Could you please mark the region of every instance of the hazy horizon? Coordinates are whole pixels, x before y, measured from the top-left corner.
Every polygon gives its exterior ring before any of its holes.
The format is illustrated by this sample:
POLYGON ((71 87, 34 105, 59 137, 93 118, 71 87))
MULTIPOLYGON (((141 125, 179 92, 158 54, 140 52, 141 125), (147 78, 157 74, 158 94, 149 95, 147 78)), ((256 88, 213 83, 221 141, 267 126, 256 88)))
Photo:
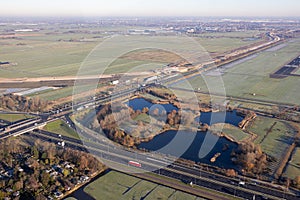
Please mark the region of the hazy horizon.
POLYGON ((0 16, 14 17, 27 16, 33 16, 37 17, 41 16, 50 17, 54 16, 61 17, 67 16, 100 17, 119 17, 123 16, 150 17, 150 16, 167 17, 177 16, 186 17, 192 16, 207 17, 211 16, 218 17, 226 16, 235 17, 300 17, 299 9, 300 7, 300 1, 296 0, 278 0, 274 1, 270 0, 262 0, 257 3, 249 0, 192 0, 178 1, 166 0, 162 1, 156 0, 149 1, 133 0, 120 1, 116 0, 104 1, 90 0, 82 1, 76 0, 72 1, 66 0, 41 1, 35 0, 29 0, 25 1, 17 0, 13 0, 9 1, 1 2, 0 12, 0 16))

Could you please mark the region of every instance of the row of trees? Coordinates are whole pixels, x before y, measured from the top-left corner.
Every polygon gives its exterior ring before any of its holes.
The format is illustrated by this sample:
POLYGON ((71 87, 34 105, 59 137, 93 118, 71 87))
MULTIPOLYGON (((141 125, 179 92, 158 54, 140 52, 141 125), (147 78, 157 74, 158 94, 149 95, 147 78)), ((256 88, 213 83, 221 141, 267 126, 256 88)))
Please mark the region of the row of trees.
POLYGON ((0 96, 0 104, 2 109, 10 110, 15 111, 30 112, 45 111, 48 105, 48 102, 40 99, 39 97, 35 97, 33 98, 22 96, 10 94, 6 94, 8 95, 4 95, 0 96))
POLYGON ((163 88, 149 88, 148 90, 147 88, 147 93, 151 94, 153 95, 164 99, 173 100, 177 99, 176 95, 171 91, 169 89, 163 88))

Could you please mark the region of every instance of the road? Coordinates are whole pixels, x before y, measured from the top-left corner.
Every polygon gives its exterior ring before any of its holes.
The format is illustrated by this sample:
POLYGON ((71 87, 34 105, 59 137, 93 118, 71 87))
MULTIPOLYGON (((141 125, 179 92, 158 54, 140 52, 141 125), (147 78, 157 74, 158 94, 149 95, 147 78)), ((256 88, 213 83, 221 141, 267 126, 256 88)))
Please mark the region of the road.
POLYGON ((152 171, 157 174, 180 180, 185 183, 193 182, 193 184, 234 195, 243 198, 252 199, 255 194, 256 199, 262 199, 263 196, 272 199, 280 199, 284 198, 293 200, 299 198, 295 196, 274 188, 268 187, 255 182, 247 182, 245 186, 239 186, 239 180, 227 177, 211 172, 203 170, 200 165, 187 166, 173 161, 173 158, 153 153, 141 152, 137 153, 134 151, 121 146, 115 146, 118 144, 111 144, 106 140, 92 138, 91 141, 83 141, 76 139, 63 136, 61 138, 56 134, 41 130, 39 131, 35 131, 30 134, 40 139, 56 143, 64 141, 67 147, 74 148, 83 151, 88 151, 97 156, 102 160, 115 162, 122 167, 122 165, 128 167, 128 161, 133 160, 142 164, 142 169, 146 171, 152 171))
MULTIPOLYGON (((243 198, 252 199, 255 194, 255 199, 261 199, 265 196, 271 199, 280 199, 284 198, 293 200, 298 198, 285 192, 260 184, 248 183, 243 187, 238 184, 239 180, 226 177, 219 174, 209 172, 202 169, 198 164, 191 167, 177 163, 169 164, 171 162, 166 162, 167 157, 150 153, 136 154, 131 150, 121 148, 117 148, 106 140, 95 140, 95 138, 90 138, 90 134, 85 133, 88 139, 89 137, 91 141, 85 141, 83 145, 81 140, 67 137, 60 137, 56 134, 40 130, 38 133, 34 130, 46 125, 45 124, 65 116, 68 121, 70 121, 68 114, 73 113, 73 108, 77 110, 92 106, 95 107, 106 102, 130 95, 136 92, 137 88, 125 88, 124 90, 115 92, 113 95, 99 97, 80 102, 75 105, 68 104, 47 113, 43 113, 38 117, 31 119, 20 121, 16 123, 8 125, 5 129, 0 132, 0 139, 4 139, 8 137, 15 136, 26 133, 31 132, 32 135, 41 139, 57 143, 62 141, 62 140, 66 142, 66 146, 83 151, 87 150, 101 158, 118 164, 119 165, 128 166, 128 160, 135 160, 142 164, 142 169, 148 171, 153 171, 158 174, 180 180, 186 183, 192 182, 197 185, 238 196, 243 198), (135 158, 131 156, 135 154, 135 158)), ((160 80, 163 83, 171 82, 179 78, 175 76, 170 77, 165 77, 160 80)), ((198 69, 183 74, 185 78, 200 72, 198 69)), ((141 89, 150 87, 154 82, 139 88, 141 89)), ((75 124, 71 124, 72 128, 76 128, 75 124)), ((210 69, 210 67, 202 69, 205 70, 210 69)))
MULTIPOLYGON (((107 140, 95 140, 95 138, 90 138, 91 142, 85 142, 83 146, 81 139, 79 140, 73 138, 63 137, 63 139, 68 147, 74 148, 79 150, 86 151, 86 148, 92 153, 103 159, 109 160, 119 164, 128 166, 128 160, 135 160, 141 163, 144 170, 151 171, 169 177, 178 179, 186 183, 193 182, 194 184, 234 195, 244 198, 252 199, 255 194, 257 199, 266 195, 272 199, 279 199, 284 197, 292 200, 297 198, 297 197, 269 187, 250 183, 243 187, 239 187, 239 180, 233 179, 205 171, 196 165, 192 168, 177 164, 170 165, 165 161, 166 157, 162 157, 161 155, 147 154, 135 154, 136 157, 132 158, 132 150, 125 149, 121 150, 115 148, 115 145, 109 144, 107 140)), ((67 107, 59 110, 59 112, 55 112, 49 113, 48 119, 46 120, 39 118, 28 119, 15 124, 11 125, 10 130, 0 134, 0 139, 6 138, 12 136, 16 136, 20 134, 32 131, 48 122, 49 122, 66 115, 65 111, 70 114, 71 108, 67 107)), ((56 143, 61 142, 62 138, 59 138, 57 134, 47 132, 40 130, 40 134, 36 134, 40 139, 49 140, 56 143)), ((124 91, 121 91, 114 96, 115 98, 130 94, 136 90, 134 89, 129 89, 124 91)), ((104 103, 110 100, 109 97, 94 99, 97 103, 104 103)), ((72 128, 76 128, 75 124, 71 124, 72 128)), ((81 106, 86 105, 83 103, 78 105, 81 106)), ((70 120, 67 116, 66 118, 70 123, 70 120)), ((86 133, 88 139, 90 135, 86 133)))

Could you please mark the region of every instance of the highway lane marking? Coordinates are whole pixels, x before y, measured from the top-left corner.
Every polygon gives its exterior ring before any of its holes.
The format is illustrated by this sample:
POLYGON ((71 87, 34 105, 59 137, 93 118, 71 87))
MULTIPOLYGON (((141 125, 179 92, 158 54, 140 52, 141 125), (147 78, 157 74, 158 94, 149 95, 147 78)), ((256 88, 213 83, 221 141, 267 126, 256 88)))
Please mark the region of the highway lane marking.
MULTIPOLYGON (((133 159, 122 155, 107 151, 98 149, 91 147, 88 148, 97 152, 108 154, 108 155, 113 156, 127 160, 133 159)), ((235 189, 236 189, 236 187, 229 184, 210 179, 196 175, 198 178, 198 179, 206 181, 213 183, 230 188, 235 189)), ((264 194, 262 193, 247 189, 248 188, 239 187, 238 189, 242 191, 257 195, 268 196, 269 198, 278 199, 278 200, 281 199, 273 196, 264 194)), ((191 174, 168 168, 164 169, 164 170, 172 172, 194 178, 191 174)), ((163 166, 161 166, 146 162, 145 160, 140 160, 139 159, 140 163, 160 169, 163 166)), ((81 144, 76 143, 68 141, 64 141, 67 143, 75 145, 73 146, 78 146, 78 145, 87 149, 87 147, 81 144)), ((46 135, 49 139, 53 139, 57 140, 58 138, 46 135)))

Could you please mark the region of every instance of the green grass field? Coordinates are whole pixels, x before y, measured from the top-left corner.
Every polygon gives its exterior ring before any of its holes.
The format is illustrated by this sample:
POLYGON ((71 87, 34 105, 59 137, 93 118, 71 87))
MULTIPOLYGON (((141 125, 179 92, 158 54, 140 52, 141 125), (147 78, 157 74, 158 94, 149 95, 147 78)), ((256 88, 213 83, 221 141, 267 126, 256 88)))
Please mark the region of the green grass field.
POLYGON ((5 120, 10 122, 14 122, 19 120, 24 119, 32 118, 34 116, 32 116, 25 114, 0 114, 0 119, 5 120))
MULTIPOLYGON (((55 101, 64 98, 72 96, 74 92, 74 95, 80 94, 84 92, 93 91, 94 91, 95 87, 100 88, 100 87, 105 85, 101 84, 97 85, 99 86, 89 85, 79 85, 75 87, 71 86, 69 87, 65 87, 54 90, 42 92, 37 94, 29 95, 31 97, 38 97, 44 100, 51 101, 55 101), (75 91, 73 91, 74 89, 75 91)), ((82 95, 82 98, 86 98, 86 96, 82 95)), ((75 98, 81 98, 81 96, 79 96, 75 98)))
POLYGON ((37 94, 31 95, 29 96, 35 97, 33 96, 37 96, 42 99, 45 100, 51 101, 66 97, 71 96, 73 93, 73 87, 66 87, 64 88, 59 89, 55 90, 47 91, 37 94))
POLYGON ((230 124, 218 123, 217 124, 213 124, 210 128, 213 132, 213 130, 219 131, 220 130, 225 134, 236 141, 237 142, 239 142, 248 138, 250 135, 244 132, 238 127, 230 124))
POLYGON ((300 75, 300 68, 298 68, 297 71, 294 72, 294 74, 300 75))
POLYGON ((44 128, 44 130, 55 133, 59 134, 63 136, 71 137, 76 139, 80 139, 76 131, 75 131, 67 125, 64 121, 60 120, 56 120, 56 121, 51 122, 47 124, 44 128))
POLYGON ((141 121, 145 123, 150 123, 151 121, 151 119, 149 115, 145 113, 143 113, 139 115, 132 120, 139 121, 141 121))
POLYGON ((141 96, 147 99, 156 100, 156 101, 163 100, 162 98, 152 95, 148 93, 144 93, 146 94, 141 94, 141 96))
POLYGON ((173 189, 158 185, 159 186, 156 186, 153 190, 147 197, 147 199, 169 199, 169 197, 173 195, 175 192, 175 190, 173 189))
POLYGON ((287 124, 288 123, 274 118, 270 118, 258 116, 255 120, 253 125, 249 128, 250 131, 255 133, 258 137, 256 138, 255 143, 260 144, 264 152, 274 157, 279 159, 283 154, 288 146, 292 143, 294 135, 295 135, 295 130, 291 128, 291 126, 287 124), (267 132, 272 126, 276 121, 276 123, 265 139, 263 139, 267 132))
MULTIPOLYGON (((38 32, 24 33, 20 36, 13 38, 0 38, 1 50, 0 48, 1 61, 8 61, 17 65, 4 67, 0 67, 0 71, 1 77, 11 78, 24 77, 62 76, 72 75, 76 75, 79 68, 85 59, 94 48, 102 42, 106 40, 107 34, 105 31, 124 31, 134 28, 125 26, 119 27, 103 27, 100 29, 94 27, 90 28, 74 26, 56 27, 49 25, 44 25, 42 30, 38 32)), ((187 56, 192 49, 190 45, 193 43, 204 48, 206 52, 220 53, 253 43, 258 41, 246 40, 244 38, 251 38, 256 36, 258 32, 248 31, 250 32, 226 33, 219 34, 215 33, 200 35, 191 38, 191 44, 184 44, 176 42, 167 44, 170 49, 183 51, 187 56)), ((106 74, 113 73, 127 72, 133 69, 136 71, 142 71, 161 67, 161 64, 167 64, 164 62, 155 62, 144 68, 137 68, 135 67, 149 63, 145 60, 133 60, 120 58, 118 54, 119 59, 115 60, 111 66, 109 66, 105 72, 106 74)), ((104 68, 108 64, 106 59, 98 60, 94 62, 85 61, 86 70, 84 70, 84 75, 93 75, 97 72, 99 68, 104 68)), ((129 43, 134 47, 137 43, 141 47, 149 48, 150 43, 154 37, 140 40, 139 38, 129 43)), ((157 36, 155 39, 158 47, 164 47, 171 36, 157 36)), ((104 50, 110 55, 114 55, 116 53, 114 49, 119 47, 121 44, 116 42, 104 50)), ((5 30, 0 28, 0 33, 5 30)), ((125 48, 129 45, 124 44, 125 48)))
POLYGON ((247 40, 243 40, 242 38, 230 37, 223 35, 223 36, 212 38, 197 38, 196 41, 205 49, 210 53, 221 53, 235 49, 239 48, 240 47, 249 45, 259 41, 261 40, 253 40, 255 41, 247 40))
POLYGON ((293 153, 291 161, 289 162, 285 171, 283 175, 288 177, 292 179, 293 179, 297 176, 300 176, 300 147, 296 147, 293 153))
POLYGON ((219 37, 236 38, 251 38, 258 37, 256 36, 260 34, 263 32, 258 31, 254 31, 248 30, 250 31, 240 32, 223 32, 207 33, 203 33, 197 36, 202 37, 219 37))
POLYGON ((178 191, 176 191, 176 192, 172 194, 169 198, 169 200, 204 200, 203 198, 197 197, 194 196, 189 194, 178 191))
POLYGON ((244 132, 239 128, 234 126, 229 127, 231 128, 227 128, 227 127, 222 130, 222 132, 226 133, 226 134, 234 139, 234 140, 239 142, 240 141, 244 140, 250 136, 250 135, 244 132))
POLYGON ((93 42, 68 42, 48 41, 47 35, 39 40, 33 41, 31 38, 26 40, 6 40, 7 45, 3 45, 0 51, 2 56, 1 60, 9 61, 10 62, 18 64, 15 66, 3 67, 0 69, 1 77, 6 77, 10 78, 19 77, 33 77, 54 76, 75 75, 81 63, 91 50, 95 47, 97 43, 93 42), (18 45, 19 42, 26 44, 27 45, 18 45))
POLYGON ((141 72, 158 69, 167 64, 168 63, 160 62, 153 62, 127 59, 119 58, 110 65, 107 68, 104 73, 105 74, 124 73, 133 71, 134 72, 141 72))
POLYGON ((202 199, 195 196, 187 194, 183 192, 177 191, 173 189, 150 182, 121 173, 114 171, 110 171, 109 173, 101 177, 92 183, 85 187, 84 191, 94 198, 97 199, 109 199, 113 200, 126 199, 143 199, 147 200, 158 199, 176 199, 181 200, 183 197, 185 200, 189 200, 202 199))
MULTIPOLYGON (((232 101, 230 102, 230 106, 237 107, 241 108, 250 109, 266 112, 270 113, 274 112, 274 106, 273 108, 272 105, 265 105, 254 103, 248 102, 232 101)), ((278 110, 276 109, 275 109, 276 112, 278 110)))
POLYGON ((67 197, 69 198, 65 198, 65 200, 76 200, 78 199, 71 197, 67 197))
MULTIPOLYGON (((290 77, 282 79, 277 79, 269 78, 270 73, 274 72, 279 68, 294 58, 300 55, 300 40, 298 39, 284 47, 276 51, 266 51, 259 53, 256 57, 225 70, 223 75, 221 76, 222 80, 221 82, 219 77, 206 75, 202 76, 198 76, 188 79, 194 89, 201 88, 201 91, 220 92, 224 87, 228 96, 232 96, 260 100, 264 100, 285 103, 295 104, 300 105, 300 89, 298 86, 300 83, 300 77, 290 77)), ((177 84, 173 84, 174 87, 184 87, 180 82, 177 84)))

